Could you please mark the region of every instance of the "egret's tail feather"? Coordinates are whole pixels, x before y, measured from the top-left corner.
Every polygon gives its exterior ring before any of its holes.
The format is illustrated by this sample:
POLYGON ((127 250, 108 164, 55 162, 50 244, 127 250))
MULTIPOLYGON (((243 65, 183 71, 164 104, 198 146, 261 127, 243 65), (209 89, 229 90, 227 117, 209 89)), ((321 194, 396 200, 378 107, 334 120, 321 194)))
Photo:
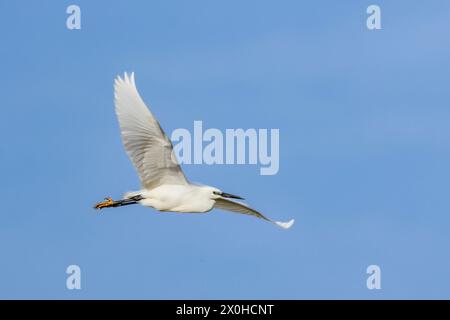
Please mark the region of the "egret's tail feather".
POLYGON ((291 221, 285 222, 274 221, 275 224, 282 228, 287 229, 291 228, 295 221, 294 219, 289 220, 291 221))

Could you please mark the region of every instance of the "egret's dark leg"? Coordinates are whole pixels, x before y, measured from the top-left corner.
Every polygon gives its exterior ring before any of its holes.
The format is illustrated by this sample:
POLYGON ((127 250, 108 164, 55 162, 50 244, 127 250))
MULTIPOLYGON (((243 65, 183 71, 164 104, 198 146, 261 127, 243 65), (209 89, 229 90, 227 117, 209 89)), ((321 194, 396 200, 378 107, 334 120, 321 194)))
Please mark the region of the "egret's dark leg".
POLYGON ((138 203, 138 201, 143 199, 143 197, 139 195, 128 199, 119 200, 115 201, 111 198, 105 198, 105 201, 98 203, 94 206, 95 209, 99 209, 111 207, 117 207, 129 205, 138 203))
POLYGON ((123 199, 125 200, 120 200, 114 201, 112 205, 110 206, 115 207, 125 206, 127 205, 136 204, 137 202, 137 201, 129 199, 123 199))

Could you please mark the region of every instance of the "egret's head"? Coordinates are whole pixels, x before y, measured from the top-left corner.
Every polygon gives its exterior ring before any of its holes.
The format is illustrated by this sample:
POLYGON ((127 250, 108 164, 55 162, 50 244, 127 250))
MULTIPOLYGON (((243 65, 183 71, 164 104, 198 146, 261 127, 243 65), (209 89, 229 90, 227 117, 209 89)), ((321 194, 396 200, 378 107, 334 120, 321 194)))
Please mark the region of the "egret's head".
POLYGON ((240 199, 243 200, 244 198, 232 194, 226 193, 216 188, 210 187, 211 197, 211 199, 226 198, 240 199))

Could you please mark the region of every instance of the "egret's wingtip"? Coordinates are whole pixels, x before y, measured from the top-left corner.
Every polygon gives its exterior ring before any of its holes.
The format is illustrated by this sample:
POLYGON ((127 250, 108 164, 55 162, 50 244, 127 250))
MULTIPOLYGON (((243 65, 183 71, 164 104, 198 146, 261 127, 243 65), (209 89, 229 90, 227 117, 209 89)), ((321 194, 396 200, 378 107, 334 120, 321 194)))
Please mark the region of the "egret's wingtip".
POLYGON ((291 221, 285 222, 280 222, 276 221, 275 223, 282 228, 287 229, 291 228, 295 221, 294 219, 289 220, 291 221))

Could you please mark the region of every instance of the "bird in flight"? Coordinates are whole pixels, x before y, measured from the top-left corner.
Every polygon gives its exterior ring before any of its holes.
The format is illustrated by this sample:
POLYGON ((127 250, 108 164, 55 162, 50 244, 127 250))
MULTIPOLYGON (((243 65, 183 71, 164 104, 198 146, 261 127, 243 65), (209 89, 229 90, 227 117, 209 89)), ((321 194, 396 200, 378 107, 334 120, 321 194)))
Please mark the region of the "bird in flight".
POLYGON ((129 74, 125 73, 123 77, 118 76, 115 80, 114 88, 115 104, 115 109, 120 126, 122 141, 126 151, 140 177, 142 189, 138 191, 126 193, 122 200, 114 200, 108 197, 102 202, 96 204, 94 208, 99 209, 137 204, 163 211, 185 213, 205 213, 215 208, 255 216, 286 229, 290 228, 294 223, 293 219, 287 222, 274 221, 243 203, 232 199, 244 199, 239 196, 224 192, 215 187, 193 184, 188 181, 181 168, 175 156, 171 142, 156 119, 145 104, 138 92, 135 84, 134 73, 129 74))

